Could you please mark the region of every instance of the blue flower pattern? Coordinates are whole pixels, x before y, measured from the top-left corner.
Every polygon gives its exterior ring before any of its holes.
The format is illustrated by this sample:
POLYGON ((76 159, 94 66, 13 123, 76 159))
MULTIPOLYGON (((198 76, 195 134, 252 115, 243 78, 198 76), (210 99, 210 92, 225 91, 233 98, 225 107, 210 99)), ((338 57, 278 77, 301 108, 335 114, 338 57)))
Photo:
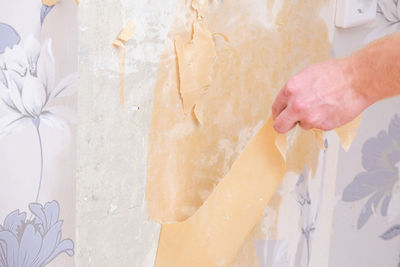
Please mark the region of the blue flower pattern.
POLYGON ((359 201, 368 197, 368 199, 360 213, 357 225, 357 229, 361 229, 367 222, 375 210, 379 209, 381 215, 386 216, 390 202, 392 198, 392 192, 395 185, 399 180, 399 171, 397 166, 400 161, 400 117, 396 114, 391 120, 388 131, 380 131, 377 136, 369 139, 364 143, 362 151, 362 163, 365 170, 355 176, 354 180, 346 187, 343 193, 342 199, 347 202, 359 201))
POLYGON ((57 255, 64 252, 71 256, 73 255, 73 243, 71 239, 67 239, 61 240, 61 229, 63 221, 59 219, 59 204, 55 201, 46 203, 43 207, 40 203, 30 203, 29 208, 34 216, 34 219, 27 219, 27 214, 18 210, 11 212, 5 219, 3 225, 0 225, 0 267, 39 267, 44 266, 51 262, 57 255))
MULTIPOLYGON (((72 257, 74 253, 74 242, 70 239, 66 239, 62 240, 62 227, 63 221, 59 219, 60 211, 59 203, 55 200, 48 202, 44 205, 37 202, 39 195, 42 177, 43 163, 42 145, 39 130, 40 121, 38 117, 32 117, 32 122, 36 126, 40 143, 41 169, 39 185, 37 195, 35 202, 29 204, 29 208, 31 215, 27 219, 27 213, 15 210, 7 215, 2 226, 0 223, 0 267, 42 267, 47 265, 55 258, 63 252, 72 257)), ((8 87, 13 84, 12 78, 14 73, 7 73, 15 69, 16 74, 14 84, 18 84, 18 81, 26 76, 27 70, 21 75, 16 68, 26 67, 31 75, 36 75, 37 66, 40 50, 40 46, 37 41, 28 38, 25 49, 27 56, 26 58, 19 56, 26 54, 17 52, 24 51, 18 46, 22 40, 17 32, 12 26, 0 22, 0 85, 4 87, 8 87), (15 61, 8 61, 6 57, 12 54, 17 56, 18 60, 23 59, 27 64, 18 64, 10 65, 15 61)), ((23 98, 19 87, 17 93, 7 98, 4 89, 0 95, 1 102, 12 111, 20 110, 14 105, 10 105, 11 102, 19 104, 17 100, 23 98), (19 93, 20 97, 16 97, 19 93)), ((51 47, 48 41, 42 51, 46 51, 49 55, 46 70, 55 68, 54 61, 51 51, 51 47)), ((53 7, 43 5, 40 14, 40 23, 43 24, 44 20, 53 7)), ((54 97, 71 84, 75 75, 67 78, 70 80, 61 82, 61 90, 55 89, 54 97)), ((25 104, 25 109, 29 106, 25 104)), ((20 104, 18 107, 24 107, 20 104)))

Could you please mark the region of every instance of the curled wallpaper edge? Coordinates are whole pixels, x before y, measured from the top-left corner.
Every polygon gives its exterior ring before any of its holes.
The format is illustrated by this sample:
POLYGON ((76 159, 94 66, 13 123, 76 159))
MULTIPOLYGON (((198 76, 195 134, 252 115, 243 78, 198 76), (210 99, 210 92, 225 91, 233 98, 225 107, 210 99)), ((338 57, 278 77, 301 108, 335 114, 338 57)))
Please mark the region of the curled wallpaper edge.
POLYGON ((272 127, 271 117, 268 121, 244 149, 228 173, 216 187, 206 201, 193 216, 182 223, 164 224, 161 231, 155 266, 217 266, 230 264, 235 257, 243 242, 260 218, 264 209, 284 175, 286 168, 283 154, 279 151, 283 148, 275 145, 278 135, 272 127))
MULTIPOLYGON (((217 53, 214 65, 212 85, 207 93, 202 95, 194 110, 199 123, 194 116, 185 116, 182 112, 182 100, 179 94, 179 64, 176 53, 168 42, 160 65, 153 109, 148 165, 148 177, 146 197, 148 205, 150 218, 162 222, 182 221, 190 216, 207 198, 212 189, 226 173, 237 156, 255 132, 259 125, 263 123, 269 114, 267 107, 272 100, 270 96, 296 68, 299 63, 288 61, 291 53, 296 54, 298 49, 306 52, 302 57, 309 61, 326 59, 328 55, 328 44, 325 33, 326 27, 320 24, 321 30, 318 36, 312 38, 321 51, 317 56, 312 56, 310 52, 311 48, 304 47, 307 43, 293 48, 290 42, 284 46, 276 44, 286 41, 286 37, 293 33, 292 24, 285 20, 285 16, 293 16, 297 20, 300 15, 294 14, 294 10, 312 8, 307 4, 299 3, 282 5, 281 10, 276 9, 275 19, 279 29, 263 28, 266 37, 256 44, 241 41, 243 37, 236 32, 232 33, 229 28, 224 29, 219 25, 220 9, 233 8, 228 4, 222 6, 213 2, 206 18, 210 32, 222 33, 230 40, 213 35, 217 53), (259 53, 278 53, 273 60, 265 59, 263 65, 250 49, 251 48, 259 53), (254 107, 242 110, 252 97, 258 97, 254 107), (183 159, 184 151, 190 147, 191 155, 183 159), (200 191, 185 193, 187 189, 198 187, 200 191), (236 118, 237 123, 228 118, 226 111, 231 110, 230 117, 236 118), (288 69, 284 68, 279 74, 276 69, 281 69, 282 64, 289 65, 288 69), (265 81, 253 78, 260 76, 264 72, 265 81), (223 115, 214 115, 220 106, 223 115), (214 154, 201 156, 210 149, 214 154), (178 140, 174 135, 186 136, 178 140), (246 58, 242 64, 239 57, 246 58), (162 184, 172 178, 168 185, 162 184), (200 166, 195 165, 200 161, 200 166)), ((293 157, 289 156, 289 168, 300 172, 304 162, 320 151, 312 145, 312 149, 306 152, 308 156, 300 158, 300 163, 296 163, 293 157)), ((314 143, 313 134, 299 133, 303 138, 295 141, 295 146, 290 150, 303 151, 308 148, 300 144, 305 142, 314 143)), ((174 40, 176 36, 186 32, 186 36, 190 35, 186 28, 182 30, 179 16, 175 25, 170 32, 170 40, 174 40)), ((197 20, 189 6, 190 11, 184 10, 190 15, 188 25, 197 20)), ((306 28, 303 32, 313 32, 309 19, 305 19, 306 28)), ((309 169, 315 169, 316 160, 308 163, 309 169)), ((181 9, 188 9, 186 5, 181 9)), ((318 1, 319 6, 323 3, 318 1)))
POLYGON ((349 150, 352 143, 356 135, 362 117, 361 113, 360 115, 355 118, 355 119, 339 128, 335 129, 335 131, 339 138, 339 140, 343 149, 347 152, 349 150))
MULTIPOLYGON (((204 204, 188 219, 182 222, 162 225, 155 267, 172 266, 230 266, 250 233, 261 217, 262 213, 284 177, 286 170, 286 136, 277 134, 272 127, 273 121, 271 117, 263 127, 248 144, 237 159, 228 173, 216 187, 204 204), (258 164, 260 159, 265 160, 262 164, 258 164), (253 148, 256 147, 263 152, 258 151, 253 148)), ((358 122, 351 122, 338 136, 339 140, 352 140, 358 122)), ((316 143, 321 136, 315 136, 316 143)))

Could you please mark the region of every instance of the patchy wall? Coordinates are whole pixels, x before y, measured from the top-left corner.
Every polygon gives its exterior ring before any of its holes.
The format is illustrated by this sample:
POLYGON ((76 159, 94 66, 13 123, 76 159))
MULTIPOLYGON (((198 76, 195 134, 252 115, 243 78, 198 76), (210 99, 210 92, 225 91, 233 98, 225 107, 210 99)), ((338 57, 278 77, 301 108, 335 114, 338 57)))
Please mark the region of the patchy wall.
MULTIPOLYGON (((77 266, 153 266, 156 261, 160 224, 148 218, 147 205, 153 219, 163 222, 183 221, 193 215, 208 198, 247 143, 268 117, 271 103, 278 90, 292 74, 309 64, 329 58, 333 34, 333 16, 334 1, 253 1, 251 5, 246 1, 213 1, 208 12, 198 14, 191 6, 192 1, 101 1, 88 0, 80 4, 80 71, 78 113, 79 117, 77 201, 77 266), (174 39, 178 36, 186 43, 190 43, 192 25, 198 16, 208 22, 207 31, 198 32, 214 42, 216 60, 211 72, 207 72, 204 96, 194 95, 196 106, 185 109, 182 100, 185 90, 179 87, 179 59, 177 62, 174 39), (129 20, 137 26, 133 38, 126 43, 125 98, 125 111, 120 104, 118 54, 111 44, 129 20), (148 197, 145 201, 145 188, 150 182, 148 197), (168 203, 160 208, 159 203, 168 203)), ((289 144, 299 157, 287 158, 293 172, 288 173, 259 220, 235 255, 216 263, 221 266, 231 263, 236 266, 342 266, 347 264, 348 247, 343 245, 343 235, 331 231, 334 203, 338 150, 338 139, 330 132, 326 137, 328 151, 323 153, 313 141, 313 136, 296 129, 288 139, 289 144), (312 171, 304 169, 305 161, 316 167, 312 171), (292 141, 300 135, 304 138, 296 143, 292 141)), ((342 224, 343 214, 354 214, 353 223, 360 213, 349 212, 347 203, 340 202, 336 206, 334 229, 345 230, 355 236, 356 231, 347 222, 342 224)), ((341 56, 353 45, 334 43, 334 56, 341 56)), ((358 256, 372 249, 364 236, 358 240, 364 244, 357 251, 358 256)), ((391 254, 397 244, 396 238, 383 244, 389 248, 382 257, 391 254)), ((345 186, 352 181, 339 181, 337 194, 341 197, 345 186)), ((168 240, 179 244, 180 240, 164 239, 168 251, 168 240)), ((158 266, 168 266, 168 262, 160 260, 158 266)), ((357 142, 352 149, 361 149, 357 142)), ((192 254, 183 251, 187 258, 192 254)), ((397 262, 394 257, 387 262, 397 262)))
POLYGON ((174 8, 174 1, 100 1, 91 0, 80 2, 80 17, 79 36, 80 40, 79 67, 80 74, 79 87, 78 115, 79 119, 77 197, 77 266, 153 266, 158 241, 159 225, 155 222, 148 219, 144 193, 146 181, 146 160, 149 128, 151 115, 153 92, 157 75, 157 66, 174 8), (126 66, 125 111, 121 109, 119 86, 119 66, 117 50, 111 44, 128 21, 134 22, 136 29, 133 39, 126 44, 126 66))
MULTIPOLYGON (((314 139, 313 133, 297 129, 288 136, 287 165, 288 173, 279 189, 274 195, 264 215, 259 210, 259 203, 272 195, 269 190, 275 190, 276 163, 271 165, 268 170, 245 172, 251 163, 238 169, 245 157, 251 157, 248 152, 259 137, 258 131, 270 115, 272 101, 279 90, 291 76, 306 66, 329 58, 333 9, 330 1, 254 1, 249 5, 247 1, 224 2, 212 1, 181 1, 178 6, 173 25, 170 30, 159 68, 154 100, 150 138, 147 183, 147 202, 151 218, 163 223, 159 244, 156 266, 256 266, 275 263, 284 265, 319 266, 327 265, 329 248, 329 235, 335 177, 335 141, 330 142, 329 155, 323 155, 318 159, 320 149, 314 139), (260 195, 261 188, 265 188, 258 203, 254 199, 260 195)), ((263 143, 265 151, 271 150, 270 156, 279 157, 267 143, 263 143)))

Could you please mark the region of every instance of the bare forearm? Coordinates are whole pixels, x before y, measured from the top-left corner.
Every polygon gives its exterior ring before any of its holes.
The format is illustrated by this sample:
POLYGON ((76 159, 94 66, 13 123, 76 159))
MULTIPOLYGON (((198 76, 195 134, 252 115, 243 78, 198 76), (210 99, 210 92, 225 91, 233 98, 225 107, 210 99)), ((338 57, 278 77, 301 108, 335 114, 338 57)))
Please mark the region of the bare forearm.
POLYGON ((366 100, 368 106, 379 100, 400 94, 400 33, 396 33, 373 42, 346 59, 349 64, 349 70, 352 74, 351 77, 353 86, 366 100))
POLYGON ((273 105, 272 112, 274 120, 274 129, 280 133, 285 133, 298 123, 305 129, 317 128, 324 130, 329 130, 339 127, 352 120, 370 105, 379 100, 400 94, 400 32, 371 43, 361 50, 346 58, 331 60, 309 66, 291 78, 281 90, 273 105))

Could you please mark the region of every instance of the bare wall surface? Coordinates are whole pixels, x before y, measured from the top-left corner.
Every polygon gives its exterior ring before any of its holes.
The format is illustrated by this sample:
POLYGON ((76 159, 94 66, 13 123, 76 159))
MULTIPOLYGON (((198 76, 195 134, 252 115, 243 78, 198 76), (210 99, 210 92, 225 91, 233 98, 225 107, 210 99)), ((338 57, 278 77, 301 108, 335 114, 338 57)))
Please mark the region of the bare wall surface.
POLYGON ((146 151, 152 105, 152 98, 159 58, 174 10, 174 1, 118 1, 114 0, 102 1, 89 0, 80 2, 80 17, 79 36, 80 40, 79 65, 80 78, 79 83, 78 118, 79 122, 78 139, 77 211, 77 253, 76 262, 77 266, 135 266, 142 267, 153 266, 159 235, 159 224, 149 220, 144 199, 146 175, 146 151), (118 58, 117 52, 111 44, 129 20, 137 26, 133 39, 127 42, 126 59, 126 110, 122 111, 119 93, 118 58))

